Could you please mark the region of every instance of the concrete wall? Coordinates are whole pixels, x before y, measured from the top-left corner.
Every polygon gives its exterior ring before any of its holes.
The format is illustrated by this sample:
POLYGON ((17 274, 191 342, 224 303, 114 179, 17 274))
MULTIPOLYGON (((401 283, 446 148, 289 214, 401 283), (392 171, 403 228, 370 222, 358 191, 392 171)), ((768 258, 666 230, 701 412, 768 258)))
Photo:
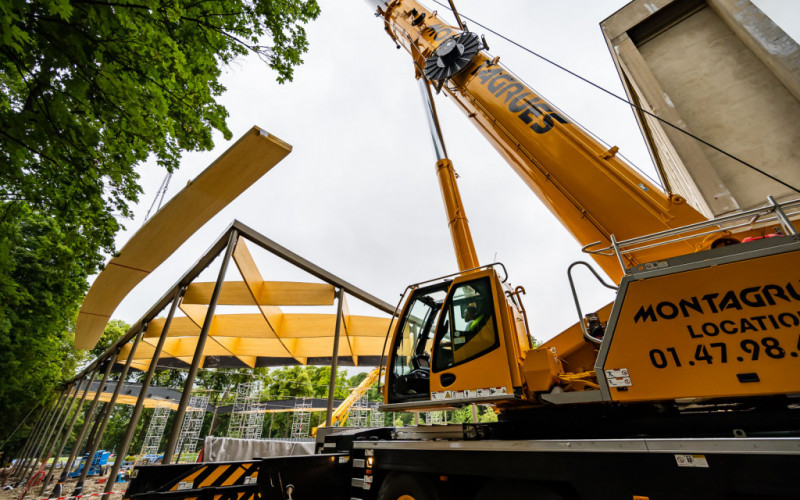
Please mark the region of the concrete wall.
MULTIPOLYGON (((800 186, 800 47, 748 0, 635 0, 601 23, 602 28, 630 99, 657 116, 793 186, 800 186)), ((710 216, 764 204, 767 194, 782 199, 800 197, 798 193, 776 182, 718 151, 643 113, 636 112, 663 180, 670 190, 686 197, 697 209, 710 216)))

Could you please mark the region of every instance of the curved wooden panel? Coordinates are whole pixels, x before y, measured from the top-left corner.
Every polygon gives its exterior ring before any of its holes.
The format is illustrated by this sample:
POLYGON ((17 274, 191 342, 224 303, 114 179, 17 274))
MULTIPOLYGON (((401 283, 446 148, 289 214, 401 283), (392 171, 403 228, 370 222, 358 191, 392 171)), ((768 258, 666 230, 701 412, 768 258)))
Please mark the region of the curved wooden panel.
MULTIPOLYGON (((259 289, 259 293, 255 301, 245 281, 224 282, 218 300, 218 305, 254 305, 252 304, 279 306, 321 306, 334 304, 335 291, 333 286, 325 283, 284 282, 276 281, 262 281, 259 289)), ((182 305, 189 304, 209 304, 215 283, 211 282, 190 283, 182 300, 182 305)))
POLYGON ((82 349, 91 349, 100 337, 108 320, 118 305, 135 286, 166 259, 206 222, 279 162, 291 151, 291 146, 257 127, 252 128, 204 171, 173 198, 135 234, 97 277, 89 291, 80 310, 76 328, 75 347, 82 349))
MULTIPOLYGON (((286 365, 293 359, 303 365, 310 358, 329 358, 333 350, 336 316, 332 314, 284 314, 279 331, 274 333, 262 314, 255 313, 214 315, 203 357, 215 358, 214 367, 227 367, 225 359, 238 360, 243 366, 257 366, 257 357, 266 357, 286 360, 286 365)), ((339 344, 339 355, 343 358, 352 358, 354 365, 359 357, 375 358, 380 356, 390 319, 355 315, 344 318, 352 329, 347 341, 339 344)), ((175 317, 165 340, 159 364, 164 364, 170 359, 177 359, 189 363, 196 347, 200 329, 189 317, 175 317)), ((134 356, 133 363, 137 369, 146 369, 154 351, 153 347, 163 331, 164 319, 160 318, 151 322, 134 356)), ((118 357, 118 362, 126 361, 130 351, 130 343, 123 347, 118 357)))

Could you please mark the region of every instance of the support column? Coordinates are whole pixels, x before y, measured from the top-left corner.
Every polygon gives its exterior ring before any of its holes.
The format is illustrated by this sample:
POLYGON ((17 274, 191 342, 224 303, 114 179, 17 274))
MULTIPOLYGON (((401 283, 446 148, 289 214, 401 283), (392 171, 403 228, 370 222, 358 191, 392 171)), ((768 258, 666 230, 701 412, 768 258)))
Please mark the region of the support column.
POLYGON ((97 369, 95 369, 85 376, 86 385, 83 390, 80 401, 76 407, 71 418, 66 433, 62 436, 61 432, 68 418, 71 407, 77 398, 78 393, 80 393, 80 387, 84 379, 76 380, 76 391, 66 412, 64 420, 61 424, 61 426, 56 434, 55 445, 61 438, 60 445, 56 446, 56 452, 54 455, 54 460, 50 467, 47 475, 42 482, 42 486, 40 492, 40 496, 44 495, 47 486, 52 477, 59 459, 72 431, 73 427, 83 405, 88 390, 97 373, 97 369))
POLYGON ((218 409, 224 402, 226 400, 231 388, 235 385, 232 384, 227 384, 220 398, 216 401, 213 414, 212 415, 212 419, 209 426, 208 436, 213 436, 214 433, 218 424, 218 409))
MULTIPOLYGON (((81 449, 87 431, 93 419, 100 397, 116 358, 118 352, 110 355, 107 361, 102 378, 97 388, 92 402, 86 414, 85 419, 63 471, 55 488, 52 496, 60 496, 62 485, 66 480, 76 457, 81 449)), ((90 462, 90 458, 88 458, 86 463, 90 462)), ((90 389, 88 385, 86 391, 90 389)))
POLYGON ((41 410, 36 421, 20 454, 17 462, 17 466, 13 474, 18 479, 15 485, 15 487, 21 484, 19 480, 29 465, 30 461, 30 457, 33 451, 34 446, 38 438, 40 429, 43 427, 43 423, 48 413, 48 403, 44 402, 41 410))
POLYGON ((203 357, 204 348, 215 312, 216 307, 230 259, 238 238, 238 232, 234 229, 230 234, 218 277, 213 291, 206 316, 198 339, 195 351, 184 386, 182 395, 173 422, 162 463, 167 464, 171 463, 185 414, 187 405, 190 398, 195 378, 203 357))
MULTIPOLYGON (((122 441, 117 451, 117 457, 112 468, 104 490, 104 496, 109 494, 113 489, 116 479, 134 436, 138 422, 141 416, 145 399, 153 377, 176 310, 185 289, 180 287, 175 290, 175 294, 166 320, 153 354, 149 367, 144 379, 141 383, 140 392, 133 410, 131 418, 122 441)), ((147 329, 147 325, 143 325, 142 332, 142 337, 147 329)))
POLYGON ((69 416, 70 410, 80 390, 80 385, 83 381, 83 378, 77 379, 68 387, 71 393, 71 398, 68 391, 68 396, 65 400, 60 411, 59 416, 54 423, 52 435, 45 450, 45 462, 52 454, 60 438, 61 432, 69 416))
MULTIPOLYGON (((94 441, 96 436, 102 420, 108 410, 108 403, 101 401, 98 403, 98 407, 96 411, 96 416, 88 433, 84 439, 85 445, 85 449, 87 449, 91 446, 94 441)), ((77 457, 79 464, 81 459, 82 458, 77 457)))
MULTIPOLYGON (((17 460, 12 467, 9 478, 18 476, 21 470, 23 462, 24 462, 28 452, 31 448, 35 430, 39 425, 40 422, 43 417, 44 412, 46 412, 46 407, 43 402, 39 411, 34 418, 32 427, 30 432, 22 447, 17 454, 17 460)), ((35 411, 39 406, 38 404, 34 409, 35 411)))
MULTIPOLYGON (((32 407, 22 420, 18 422, 15 428, 3 442, 0 446, 0 449, 4 448, 8 442, 16 433, 28 420, 31 415, 37 410, 40 410, 40 404, 37 404, 33 407, 32 407)), ((9 473, 12 474, 15 472, 16 465, 18 464, 19 460, 11 465, 9 473)), ((5 482, 9 477, 9 475, 6 475, 3 480, 1 486, 5 486, 5 482)), ((23 450, 27 444, 27 439, 23 445, 23 450)), ((34 423, 37 416, 38 418, 38 413, 34 418, 34 423)), ((21 449, 18 455, 21 455, 21 449)))
MULTIPOLYGON (((40 456, 45 443, 44 442, 47 436, 58 411, 58 406, 62 403, 65 396, 64 389, 62 393, 52 406, 46 405, 50 410, 42 420, 30 450, 28 454, 29 458, 26 464, 23 464, 23 468, 17 481, 16 485, 24 484, 36 470, 40 460, 40 456)), ((48 400, 50 395, 48 393, 48 400)))
POLYGON ((49 457, 50 449, 52 448, 51 441, 55 439, 53 435, 53 430, 61 419, 64 410, 71 391, 71 386, 67 386, 63 390, 60 397, 53 410, 51 418, 48 422, 43 434, 45 436, 41 443, 38 455, 34 457, 33 466, 22 481, 27 481, 36 471, 36 463, 42 461, 42 469, 46 468, 46 463, 49 457))
POLYGON ((337 291, 337 312, 333 350, 331 368, 326 417, 326 427, 332 426, 332 420, 334 397, 336 377, 338 365, 339 346, 341 329, 343 314, 344 290, 340 287, 337 291))
MULTIPOLYGON (((115 389, 108 403, 106 403, 106 410, 99 420, 100 424, 95 435, 94 439, 89 446, 88 456, 86 465, 83 469, 73 492, 72 496, 80 495, 92 461, 95 454, 98 448, 120 392, 123 384, 128 374, 129 369, 144 331, 142 330, 136 336, 123 368, 117 380, 115 389)), ((121 459, 118 455, 117 460, 121 459)))

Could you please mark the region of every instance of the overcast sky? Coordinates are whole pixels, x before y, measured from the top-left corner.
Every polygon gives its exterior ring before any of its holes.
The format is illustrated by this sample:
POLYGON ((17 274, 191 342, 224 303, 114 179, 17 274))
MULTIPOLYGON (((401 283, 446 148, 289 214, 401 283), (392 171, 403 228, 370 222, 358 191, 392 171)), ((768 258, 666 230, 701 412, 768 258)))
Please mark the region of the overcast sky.
MULTIPOLYGON (((329 271, 394 305, 407 285, 457 271, 435 172, 435 158, 409 54, 396 48, 366 2, 359 0, 321 0, 322 16, 308 28, 310 48, 292 83, 278 85, 272 72, 256 58, 243 59, 229 68, 223 80, 228 90, 221 100, 231 114, 228 123, 236 140, 255 124, 294 146, 293 153, 196 233, 177 253, 135 289, 113 315, 133 324, 203 253, 235 218, 329 271)), ((589 259, 498 154, 446 98, 436 98, 447 149, 459 176, 459 185, 481 263, 504 262, 512 283, 526 288, 525 302, 534 337, 547 340, 577 320, 565 270, 572 261, 589 259)), ((459 11, 617 94, 625 95, 598 24, 626 4, 628 0, 581 0, 497 1, 457 0, 459 11)), ((548 99, 605 142, 619 147, 622 154, 640 167, 652 172, 652 164, 629 107, 487 33, 491 53, 548 99)), ((117 241, 118 248, 140 227, 165 173, 150 162, 139 169, 144 195, 117 241)), ((217 136, 215 151, 187 154, 171 181, 168 198, 175 194, 233 143, 217 136)), ((761 0, 757 3, 797 39, 798 12, 796 0, 761 0)), ((308 280, 306 276, 254 250, 266 280, 308 280)), ((586 312, 600 307, 613 297, 591 279, 579 280, 579 292, 586 312)), ((350 299, 351 313, 371 314, 375 311, 350 299)), ((203 278, 212 281, 218 270, 210 269, 203 278)), ((238 279, 234 265, 228 279, 238 279)))

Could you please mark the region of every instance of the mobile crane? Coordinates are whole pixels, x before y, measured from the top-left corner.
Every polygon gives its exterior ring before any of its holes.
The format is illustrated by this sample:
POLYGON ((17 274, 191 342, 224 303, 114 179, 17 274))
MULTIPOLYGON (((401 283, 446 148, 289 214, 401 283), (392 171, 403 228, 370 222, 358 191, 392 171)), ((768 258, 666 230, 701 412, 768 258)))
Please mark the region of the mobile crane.
MULTIPOLYGON (((407 287, 399 306, 399 316, 387 338, 384 411, 432 411, 474 404, 492 404, 501 418, 494 424, 355 430, 325 435, 322 455, 265 459, 250 468, 264 498, 439 499, 444 498, 629 499, 686 498, 799 498, 800 489, 792 474, 800 467, 800 241, 793 223, 800 201, 778 204, 770 197, 766 207, 707 221, 678 195, 665 194, 616 157, 616 149, 603 147, 484 51, 485 41, 462 27, 450 26, 414 0, 369 0, 393 41, 411 54, 429 109, 438 161, 436 165, 460 273, 407 287), (533 347, 520 289, 510 287, 502 264, 479 265, 453 173, 436 121, 431 90, 447 93, 615 283, 616 301, 584 317, 576 295, 579 322, 542 346, 533 347)), ((144 498, 154 493, 134 481, 126 498, 144 498)), ((182 479, 177 476, 158 491, 161 497, 182 479)), ((177 495, 202 496, 191 488, 177 495)))
POLYGON ((385 395, 386 409, 422 409, 458 403, 490 402, 507 411, 545 404, 621 402, 651 402, 779 396, 800 392, 800 380, 785 375, 800 370, 796 325, 800 283, 785 272, 800 265, 796 230, 780 206, 774 204, 757 214, 775 211, 780 228, 745 226, 729 230, 731 220, 753 218, 752 212, 708 221, 677 195, 663 193, 616 156, 616 149, 602 146, 482 50, 483 42, 476 34, 449 26, 415 1, 374 2, 392 39, 412 55, 419 79, 448 94, 620 288, 615 302, 538 348, 532 348, 519 290, 506 289, 495 267, 479 268, 466 226, 449 160, 442 157, 437 165, 461 273, 440 282, 412 287, 390 347, 385 395), (715 248, 710 247, 768 233, 785 235, 752 243, 715 248), (466 325, 470 308, 479 309, 480 324, 466 325))

